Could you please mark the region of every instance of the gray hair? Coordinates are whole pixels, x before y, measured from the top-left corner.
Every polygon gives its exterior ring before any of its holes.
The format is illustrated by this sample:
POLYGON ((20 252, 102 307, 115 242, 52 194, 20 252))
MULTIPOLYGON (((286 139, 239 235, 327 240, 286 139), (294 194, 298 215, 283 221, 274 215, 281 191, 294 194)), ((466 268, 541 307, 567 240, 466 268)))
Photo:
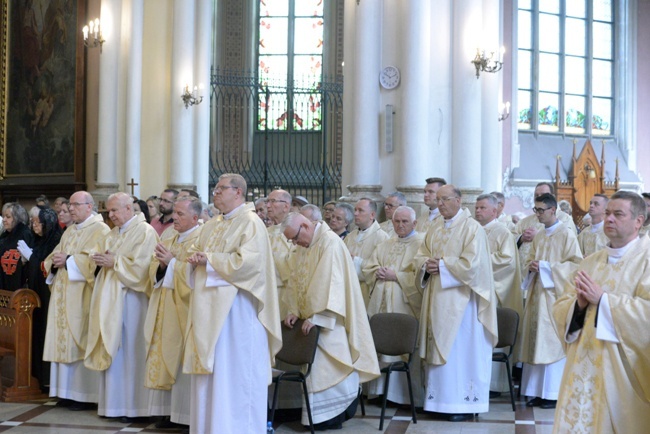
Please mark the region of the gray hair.
POLYGON ((409 212, 409 216, 412 221, 416 221, 417 217, 415 210, 411 207, 402 205, 396 208, 393 214, 393 218, 400 212, 404 211, 408 211, 409 212))
POLYGON ((174 206, 181 202, 190 202, 189 208, 196 216, 200 216, 204 208, 202 203, 199 199, 194 196, 184 196, 186 197, 177 198, 174 203, 174 206))
POLYGON ((246 198, 247 192, 247 184, 245 179, 241 175, 234 173, 226 173, 219 176, 219 181, 224 180, 228 180, 230 186, 235 187, 242 190, 242 197, 246 198))
POLYGON ((393 197, 397 198, 399 206, 404 206, 407 204, 407 200, 404 194, 400 192, 396 191, 387 195, 387 198, 392 197, 393 197))
POLYGON ((280 229, 282 233, 283 232, 285 231, 287 227, 293 225, 296 220, 300 220, 301 217, 305 219, 307 218, 301 214, 297 212, 290 212, 281 223, 280 229))
POLYGON ((647 206, 641 195, 629 191, 619 190, 611 196, 610 200, 619 199, 625 200, 630 202, 630 208, 634 217, 641 215, 645 220, 647 217, 647 206))
POLYGON ((505 197, 503 193, 496 191, 494 191, 490 193, 490 194, 496 197, 498 202, 498 203, 505 204, 505 197))
POLYGON ((313 204, 309 204, 302 206, 300 210, 310 211, 310 217, 305 216, 310 220, 314 221, 318 221, 322 220, 322 215, 321 211, 319 207, 313 204))
POLYGON ((259 204, 266 203, 267 199, 266 197, 260 197, 254 201, 254 205, 257 207, 259 204))
POLYGON ((29 217, 32 218, 38 218, 41 208, 38 207, 38 206, 34 206, 30 209, 29 213, 29 217))
POLYGON ((350 204, 343 202, 337 202, 335 206, 335 209, 343 209, 345 213, 345 217, 346 225, 348 225, 354 221, 354 209, 350 204))
POLYGON ((10 210, 11 213, 14 219, 21 223, 27 225, 29 220, 28 214, 24 207, 17 202, 8 202, 2 206, 2 211, 3 215, 6 210, 10 210))
POLYGON ((488 194, 482 194, 478 196, 476 202, 478 202, 482 200, 487 200, 493 207, 497 207, 498 203, 499 203, 498 199, 494 194, 490 193, 488 194))

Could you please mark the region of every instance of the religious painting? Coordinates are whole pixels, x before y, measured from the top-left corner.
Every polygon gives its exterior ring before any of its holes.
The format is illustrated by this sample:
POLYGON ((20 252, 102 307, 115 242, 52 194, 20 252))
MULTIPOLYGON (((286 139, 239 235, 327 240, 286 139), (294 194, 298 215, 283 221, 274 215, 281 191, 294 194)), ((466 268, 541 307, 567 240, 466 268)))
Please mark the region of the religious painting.
POLYGON ((53 175, 72 175, 75 170, 75 147, 81 146, 83 127, 83 59, 80 53, 83 48, 79 22, 84 2, 75 0, 0 0, 2 4, 2 80, 3 86, 0 101, 3 115, 0 127, 0 137, 2 144, 0 166, 2 178, 53 175))

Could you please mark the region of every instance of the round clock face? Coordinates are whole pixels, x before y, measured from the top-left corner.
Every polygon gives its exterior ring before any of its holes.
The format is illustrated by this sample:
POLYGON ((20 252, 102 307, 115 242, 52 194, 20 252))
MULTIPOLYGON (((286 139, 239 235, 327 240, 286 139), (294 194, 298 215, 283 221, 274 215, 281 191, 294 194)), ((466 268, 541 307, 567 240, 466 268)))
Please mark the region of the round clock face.
POLYGON ((381 72, 379 77, 381 86, 387 89, 393 89, 397 87, 400 82, 400 73, 399 69, 393 66, 386 66, 381 72))

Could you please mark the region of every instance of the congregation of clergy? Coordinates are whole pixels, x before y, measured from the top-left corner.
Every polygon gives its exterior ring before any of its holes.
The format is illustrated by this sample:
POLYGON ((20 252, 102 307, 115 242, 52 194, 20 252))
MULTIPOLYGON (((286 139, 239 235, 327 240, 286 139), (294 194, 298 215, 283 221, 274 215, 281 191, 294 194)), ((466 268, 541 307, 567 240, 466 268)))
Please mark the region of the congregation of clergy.
MULTIPOLYGON (((317 350, 307 384, 310 413, 305 408, 300 389, 282 388, 278 408, 302 408, 301 423, 319 430, 338 429, 355 414, 359 398, 375 403, 385 388, 379 369, 400 358, 376 354, 368 318, 383 312, 406 314, 419 320, 418 344, 411 365, 414 404, 452 422, 468 420, 489 410, 490 395, 511 390, 505 368, 491 364, 498 337, 497 307, 514 310, 520 318, 513 360, 523 363, 520 386, 528 407, 555 408, 554 432, 642 432, 650 422, 650 335, 639 332, 650 315, 650 244, 647 208, 650 196, 620 190, 610 197, 596 193, 589 203, 590 224, 578 231, 570 215, 560 210, 550 182, 536 185, 533 213, 517 222, 503 212, 506 198, 499 192, 479 195, 473 213, 463 207, 461 191, 441 178, 428 178, 423 192, 428 211, 419 217, 400 192, 388 194, 383 205, 387 221, 379 224, 377 203, 368 197, 354 203, 328 202, 321 208, 278 188, 254 203, 247 202, 247 183, 239 174, 223 174, 213 190, 213 209, 202 203, 194 191, 169 189, 142 202, 123 192, 110 195, 105 205, 112 229, 96 211, 93 195, 81 190, 51 207, 42 202, 28 213, 17 203, 7 203, 2 208, 4 231, 0 236, 0 278, 3 289, 34 288, 45 305, 34 317, 33 373, 59 404, 72 410, 97 409, 98 415, 125 421, 156 416, 158 428, 182 425, 191 433, 260 433, 266 428, 273 367, 284 367, 275 357, 282 345, 282 327, 300 327, 303 334, 320 327, 317 350)), ((411 404, 406 376, 392 373, 386 399, 398 405, 411 404)))

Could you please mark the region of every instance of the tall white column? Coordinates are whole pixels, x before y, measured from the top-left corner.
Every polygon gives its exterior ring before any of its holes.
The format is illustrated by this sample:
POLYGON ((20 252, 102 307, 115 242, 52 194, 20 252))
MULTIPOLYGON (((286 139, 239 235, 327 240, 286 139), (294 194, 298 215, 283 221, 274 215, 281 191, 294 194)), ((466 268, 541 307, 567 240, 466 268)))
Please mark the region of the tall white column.
POLYGON ((117 172, 118 116, 118 101, 121 34, 121 16, 122 0, 103 0, 101 6, 101 24, 103 36, 106 41, 103 45, 100 60, 99 95, 98 144, 98 167, 96 189, 95 193, 100 199, 113 192, 119 188, 117 172))
POLYGON ((187 110, 180 97, 185 86, 189 86, 191 92, 194 85, 194 72, 193 63, 194 59, 195 33, 194 29, 195 5, 193 1, 183 0, 174 0, 171 88, 171 146, 169 188, 194 188, 193 167, 194 163, 193 116, 196 106, 190 106, 187 110))
POLYGON ((210 98, 211 94, 210 77, 212 37, 213 35, 212 28, 214 13, 213 0, 197 0, 196 15, 196 57, 194 76, 195 82, 202 86, 203 102, 194 108, 194 129, 195 133, 194 160, 194 182, 200 195, 206 202, 210 203, 209 181, 210 141, 210 98))
POLYGON ((144 0, 130 0, 130 24, 128 28, 129 34, 124 34, 128 47, 128 59, 126 83, 126 88, 125 151, 125 168, 124 191, 130 194, 131 190, 127 185, 133 179, 138 185, 134 187, 133 194, 139 197, 142 184, 141 173, 141 128, 142 94, 142 56, 144 9, 144 0))
POLYGON ((401 140, 397 141, 398 151, 400 153, 398 182, 398 186, 409 186, 424 185, 424 180, 432 175, 432 163, 433 159, 430 140, 430 117, 431 103, 429 95, 430 91, 430 59, 431 47, 429 6, 432 0, 408 0, 403 2, 403 19, 401 27, 404 52, 401 83, 402 101, 398 109, 397 119, 401 126, 401 140))
POLYGON ((477 47, 481 44, 482 12, 482 0, 454 0, 453 5, 452 72, 452 171, 451 182, 461 189, 474 190, 480 189, 481 183, 481 80, 485 79, 483 73, 477 81, 474 67, 470 62, 475 56, 477 47))
MULTIPOLYGON (((501 124, 498 120, 499 101, 503 72, 502 71, 492 74, 482 74, 480 79, 482 86, 482 116, 481 120, 482 126, 482 152, 481 185, 485 192, 489 192, 501 189, 502 155, 502 131, 501 124)), ((483 33, 484 49, 495 52, 495 56, 500 56, 500 33, 501 13, 500 0, 482 0, 483 6, 483 33)))
POLYGON ((344 75, 345 79, 344 98, 344 108, 343 183, 354 185, 370 185, 379 183, 379 127, 380 97, 378 79, 380 69, 381 13, 381 1, 362 1, 357 4, 356 0, 346 0, 345 38, 347 47, 344 58, 344 75))

